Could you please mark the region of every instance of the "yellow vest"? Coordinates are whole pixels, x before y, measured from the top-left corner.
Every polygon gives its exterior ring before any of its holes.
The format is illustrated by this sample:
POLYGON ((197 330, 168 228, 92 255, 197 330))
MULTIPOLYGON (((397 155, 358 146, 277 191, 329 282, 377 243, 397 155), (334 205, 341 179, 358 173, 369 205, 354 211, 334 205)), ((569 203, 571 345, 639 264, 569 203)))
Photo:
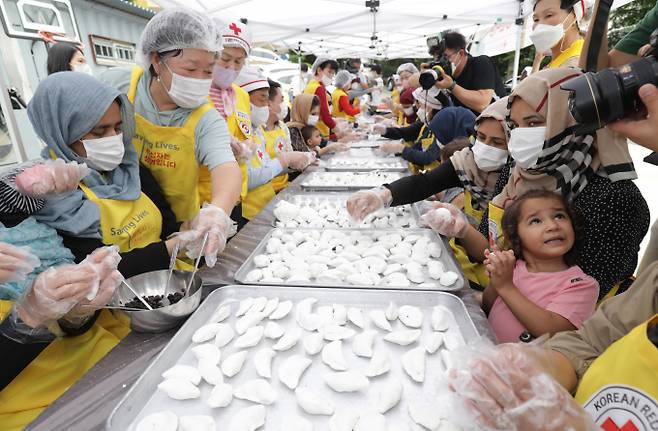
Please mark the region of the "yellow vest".
MULTIPOLYGON (((265 140, 265 145, 268 155, 273 159, 277 157, 280 154, 291 150, 291 143, 287 142, 288 134, 284 128, 278 125, 274 130, 266 130, 263 125, 260 130, 265 140)), ((277 193, 288 186, 288 173, 275 177, 272 181, 272 186, 277 193)))
MULTIPOLYGON (((22 430, 76 382, 123 339, 130 331, 129 322, 121 316, 112 314, 109 310, 102 310, 93 327, 79 336, 59 338, 52 342, 0 392, 0 428, 4 431, 15 431, 22 430)), ((4 318, 11 308, 12 301, 0 301, 0 318, 4 318)))
POLYGON ((143 248, 150 244, 160 241, 162 226, 162 217, 160 211, 147 195, 142 193, 136 201, 126 201, 98 198, 93 191, 81 183, 79 186, 89 200, 97 204, 100 212, 100 224, 104 245, 117 245, 121 252, 127 252, 137 248, 143 248))
MULTIPOLYGON (((231 84, 236 96, 236 102, 234 112, 226 119, 228 128, 230 135, 241 141, 245 141, 251 139, 253 132, 251 121, 251 112, 249 94, 236 84, 231 84)), ((205 166, 201 166, 199 176, 199 194, 201 202, 210 202, 212 199, 212 185, 210 173, 205 166)), ((241 192, 241 200, 247 195, 246 181, 246 169, 241 165, 243 184, 241 192)))
MULTIPOLYGON (((487 275, 486 269, 482 263, 471 261, 466 250, 460 245, 455 242, 455 238, 452 238, 449 242, 457 260, 460 265, 465 276, 471 281, 483 287, 487 287, 489 283, 489 279, 487 275)), ((479 222, 481 221, 483 215, 483 211, 474 210, 472 204, 470 191, 464 189, 464 213, 474 218, 479 222)))
POLYGON ((406 115, 405 117, 404 112, 399 112, 398 115, 397 122, 398 126, 402 127, 406 127, 410 125, 407 120, 406 115))
MULTIPOLYGON (((650 324, 658 324, 658 313, 650 320, 638 326, 625 336, 608 347, 591 365, 580 382, 574 399, 586 409, 601 430, 648 431, 658 429, 658 348, 649 339, 647 333, 650 324)), ((626 312, 632 313, 633 309, 626 312)))
MULTIPOLYGON (((413 147, 420 143, 423 151, 425 151, 434 143, 435 139, 433 132, 427 130, 427 125, 423 124, 423 125, 415 142, 409 146, 413 147), (426 135, 426 131, 429 133, 426 135)), ((413 174, 417 174, 421 171, 428 171, 433 169, 441 164, 439 159, 427 165, 419 166, 409 162, 409 167, 413 174)))
POLYGON ((397 88, 394 87, 392 91, 391 92, 391 99, 393 103, 398 104, 400 103, 400 93, 397 88))
MULTIPOLYGON (((312 79, 307 85, 304 91, 305 94, 315 95, 317 88, 321 86, 320 82, 316 79, 312 79)), ((330 128, 320 119, 316 125, 316 127, 324 138, 328 138, 330 135, 330 128)), ((323 91, 326 91, 324 86, 322 86, 323 91)))
MULTIPOLYGON (((154 124, 136 113, 135 117, 136 127, 133 143, 137 151, 141 164, 149 169, 156 179, 179 222, 188 221, 195 217, 201 207, 198 190, 199 167, 195 152, 195 132, 197 124, 205 113, 214 108, 209 102, 192 111, 183 127, 170 127, 154 124)), ((129 100, 134 103, 138 82, 144 71, 140 67, 133 68, 128 96, 129 100)))
MULTIPOLYGON (((257 216, 260 212, 269 202, 276 195, 271 181, 248 191, 242 202, 242 214, 245 219, 250 220, 257 216)), ((263 158, 268 157, 265 146, 261 141, 257 134, 253 133, 252 139, 257 146, 254 155, 248 163, 254 168, 261 168, 263 158)), ((248 177, 243 172, 243 188, 248 177)))
POLYGON ((336 88, 332 95, 332 116, 336 118, 344 118, 351 122, 354 122, 355 117, 348 114, 341 110, 339 102, 342 96, 348 97, 347 93, 343 89, 336 88))
POLYGON ((575 57, 580 58, 581 53, 584 43, 584 39, 577 39, 571 46, 561 53, 547 65, 547 68, 557 68, 562 67, 562 65, 570 59, 575 57))

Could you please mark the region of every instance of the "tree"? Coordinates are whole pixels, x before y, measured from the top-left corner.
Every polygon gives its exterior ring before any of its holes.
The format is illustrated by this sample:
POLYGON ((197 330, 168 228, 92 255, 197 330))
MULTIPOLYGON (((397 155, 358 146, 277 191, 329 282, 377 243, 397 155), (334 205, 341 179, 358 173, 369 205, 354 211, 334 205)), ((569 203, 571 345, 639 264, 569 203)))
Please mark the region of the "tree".
POLYGON ((657 2, 653 0, 634 0, 634 1, 611 12, 608 36, 609 47, 613 47, 624 36, 633 29, 633 28, 651 9, 657 5, 657 2))

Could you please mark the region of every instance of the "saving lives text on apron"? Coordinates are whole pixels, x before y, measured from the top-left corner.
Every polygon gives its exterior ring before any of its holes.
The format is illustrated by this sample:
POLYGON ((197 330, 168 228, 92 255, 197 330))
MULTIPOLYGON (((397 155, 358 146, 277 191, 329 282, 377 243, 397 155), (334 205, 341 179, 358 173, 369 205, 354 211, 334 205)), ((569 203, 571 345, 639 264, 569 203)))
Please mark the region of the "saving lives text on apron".
MULTIPOLYGON (((271 181, 248 191, 246 196, 242 200, 242 214, 245 219, 250 220, 254 218, 269 202, 276 195, 271 181)), ((254 155, 248 163, 255 168, 261 168, 263 159, 267 156, 265 147, 258 136, 254 133, 253 138, 255 145, 254 155)), ((249 177, 243 173, 243 188, 249 177)))
MULTIPOLYGON (((575 398, 578 403, 584 406, 600 429, 606 431, 658 431, 658 348, 648 338, 647 329, 658 323, 658 313, 650 320, 638 326, 625 336, 611 345, 591 365, 584 375, 576 392, 575 398)), ((628 310, 631 314, 634 310, 628 310)))
MULTIPOLYGON (((228 129, 230 135, 242 142, 246 141, 251 139, 253 133, 251 121, 251 112, 249 94, 236 84, 231 84, 236 97, 236 101, 234 110, 226 119, 228 129)), ((199 186, 200 202, 211 202, 212 196, 212 192, 210 172, 205 166, 201 166, 199 174, 199 186)), ((247 175, 246 165, 240 161, 238 161, 242 174, 243 186, 241 190, 241 199, 244 199, 247 193, 246 179, 247 175)))
MULTIPOLYGON (((195 153, 195 132, 197 124, 204 114, 215 107, 208 103, 192 111, 185 124, 181 127, 160 126, 152 123, 140 115, 135 113, 136 128, 133 142, 140 160, 140 164, 148 168, 156 179, 179 222, 188 221, 195 217, 201 207, 198 190, 199 167, 195 153)), ((138 82, 144 72, 140 67, 135 67, 132 73, 130 87, 128 93, 129 100, 134 103, 138 82)))
MULTIPOLYGON (((279 154, 292 150, 287 142, 288 134, 282 127, 276 127, 274 130, 268 131, 261 125, 260 131, 265 141, 265 145, 267 152, 272 159, 276 158, 279 154)), ((288 174, 286 173, 272 179, 272 185, 275 191, 278 192, 288 186, 288 174)))

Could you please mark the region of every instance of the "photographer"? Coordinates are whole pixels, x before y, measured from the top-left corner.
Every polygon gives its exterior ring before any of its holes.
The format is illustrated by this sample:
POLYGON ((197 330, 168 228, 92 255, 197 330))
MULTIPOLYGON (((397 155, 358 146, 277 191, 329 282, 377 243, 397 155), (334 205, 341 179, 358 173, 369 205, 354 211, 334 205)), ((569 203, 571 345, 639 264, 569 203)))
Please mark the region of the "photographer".
POLYGON ((444 34, 442 43, 445 47, 441 56, 451 64, 452 74, 444 73, 441 79, 436 81, 435 86, 440 89, 448 90, 451 94, 451 99, 456 106, 461 106, 471 109, 477 116, 495 99, 505 96, 505 89, 498 72, 491 59, 486 55, 474 57, 466 52, 466 41, 463 35, 457 32, 449 32, 444 34))

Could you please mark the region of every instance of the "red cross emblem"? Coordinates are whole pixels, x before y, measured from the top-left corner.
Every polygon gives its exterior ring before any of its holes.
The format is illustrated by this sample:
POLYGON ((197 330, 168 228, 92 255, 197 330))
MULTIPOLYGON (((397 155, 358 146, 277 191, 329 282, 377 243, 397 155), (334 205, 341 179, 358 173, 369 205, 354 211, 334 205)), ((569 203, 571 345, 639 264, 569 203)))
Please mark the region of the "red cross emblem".
POLYGON ((284 147, 283 143, 279 142, 278 145, 279 152, 280 151, 282 151, 284 147))
POLYGON ((231 24, 229 27, 229 29, 233 31, 236 36, 237 36, 241 33, 242 29, 239 28, 235 23, 231 23, 231 24))
POLYGON ((261 160, 262 160, 264 155, 262 151, 260 150, 258 150, 257 153, 258 158, 261 160))
POLYGON ((613 419, 609 417, 601 426, 602 429, 606 431, 639 431, 637 427, 633 423, 630 419, 621 427, 617 426, 613 419))

